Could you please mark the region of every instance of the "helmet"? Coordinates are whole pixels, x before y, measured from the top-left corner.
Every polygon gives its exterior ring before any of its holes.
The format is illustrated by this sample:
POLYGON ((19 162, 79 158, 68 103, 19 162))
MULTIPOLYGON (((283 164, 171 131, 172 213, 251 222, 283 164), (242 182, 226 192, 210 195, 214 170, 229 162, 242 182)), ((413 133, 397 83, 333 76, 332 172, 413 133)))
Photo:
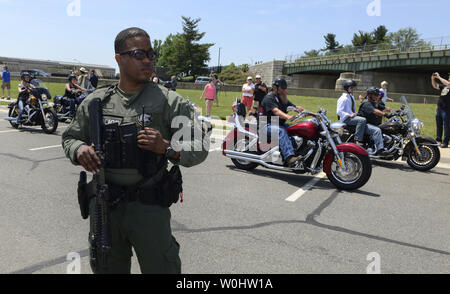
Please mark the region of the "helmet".
POLYGON ((358 85, 357 84, 354 80, 346 80, 343 84, 343 88, 345 91, 349 91, 347 90, 351 87, 355 87, 354 88, 358 85))
POLYGON ((273 81, 272 85, 274 86, 281 87, 283 89, 287 89, 287 83, 285 79, 280 77, 278 78, 277 78, 273 81))
POLYGON ((70 74, 68 77, 68 81, 70 82, 74 79, 76 79, 76 76, 74 74, 70 74))
POLYGON ((172 88, 172 82, 171 81, 167 81, 164 83, 164 87, 168 88, 172 88))
POLYGON ((380 95, 380 90, 374 86, 370 87, 367 90, 367 95, 373 94, 377 96, 380 95))
POLYGON ((26 72, 22 72, 21 75, 21 79, 24 80, 25 76, 28 76, 30 79, 31 77, 30 73, 25 71, 26 72))

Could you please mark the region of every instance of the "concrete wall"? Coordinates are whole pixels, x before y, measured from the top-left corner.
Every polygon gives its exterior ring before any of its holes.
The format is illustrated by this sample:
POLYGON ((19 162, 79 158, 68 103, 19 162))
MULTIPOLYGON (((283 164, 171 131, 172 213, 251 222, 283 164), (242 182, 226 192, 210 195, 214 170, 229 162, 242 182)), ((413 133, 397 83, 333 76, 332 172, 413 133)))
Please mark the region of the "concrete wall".
POLYGON ((339 74, 329 75, 331 74, 296 74, 291 76, 291 82, 289 85, 290 87, 299 88, 306 88, 327 89, 334 89, 336 84, 336 80, 339 78, 339 74))
MULTIPOLYGON (((249 70, 255 74, 256 75, 261 75, 262 77, 263 82, 267 84, 267 85, 271 85, 273 81, 276 77, 283 76, 283 70, 285 62, 286 61, 270 61, 272 62, 267 62, 255 65, 253 65, 249 66, 249 70)), ((284 77, 287 78, 289 84, 290 77, 284 77)))
POLYGON ((440 91, 436 91, 431 85, 431 73, 398 72, 381 72, 370 71, 364 72, 358 74, 362 82, 362 86, 366 88, 370 86, 374 86, 381 87, 381 82, 386 80, 389 84, 388 88, 389 92, 410 93, 417 93, 427 95, 438 95, 440 91))

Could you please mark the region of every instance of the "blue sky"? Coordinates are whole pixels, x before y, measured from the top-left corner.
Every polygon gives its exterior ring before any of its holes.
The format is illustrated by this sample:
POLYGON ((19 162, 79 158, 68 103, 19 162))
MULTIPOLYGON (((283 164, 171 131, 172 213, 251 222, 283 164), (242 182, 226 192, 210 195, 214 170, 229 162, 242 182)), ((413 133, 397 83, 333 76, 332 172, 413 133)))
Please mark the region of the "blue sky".
POLYGON ((334 33, 341 44, 350 44, 354 32, 359 30, 371 31, 379 25, 385 25, 391 32, 410 26, 415 27, 424 39, 450 35, 445 23, 450 9, 450 0, 421 1, 417 0, 377 0, 380 4, 380 16, 368 16, 366 7, 375 0, 355 0, 275 1, 271 0, 247 1, 230 0, 226 1, 188 1, 174 0, 168 1, 104 0, 0 0, 0 18, 2 29, 0 36, 0 56, 46 59, 110 65, 117 68, 114 59, 113 41, 118 32, 127 27, 136 26, 143 28, 149 33, 152 39, 165 39, 168 34, 182 31, 181 22, 181 15, 202 19, 198 28, 206 34, 202 42, 216 43, 211 49, 211 58, 210 65, 217 65, 219 47, 221 47, 221 65, 232 63, 241 64, 282 59, 291 54, 300 54, 306 50, 322 48, 324 44, 323 34, 334 33), (67 6, 75 1, 80 1, 80 16, 67 16, 67 6))

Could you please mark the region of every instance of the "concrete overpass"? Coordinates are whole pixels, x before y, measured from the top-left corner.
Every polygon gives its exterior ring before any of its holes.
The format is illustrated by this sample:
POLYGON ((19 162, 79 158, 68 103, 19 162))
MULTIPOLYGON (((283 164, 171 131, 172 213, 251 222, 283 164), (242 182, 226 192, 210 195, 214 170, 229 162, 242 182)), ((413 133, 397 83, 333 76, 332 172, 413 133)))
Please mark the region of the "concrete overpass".
MULTIPOLYGON (((343 54, 300 59, 295 62, 290 63, 283 61, 274 61, 270 63, 260 64, 249 67, 252 72, 269 76, 286 75, 290 81, 290 86, 297 88, 310 88, 335 89, 336 82, 341 72, 354 72, 361 81, 359 89, 363 89, 373 85, 379 86, 383 80, 390 82, 390 91, 395 92, 421 94, 436 94, 430 83, 431 72, 440 72, 443 77, 447 77, 450 72, 450 45, 439 45, 437 46, 412 48, 404 51, 397 49, 378 51, 343 54), (272 73, 269 73, 272 67, 272 73)), ((270 78, 265 81, 271 82, 270 78)))

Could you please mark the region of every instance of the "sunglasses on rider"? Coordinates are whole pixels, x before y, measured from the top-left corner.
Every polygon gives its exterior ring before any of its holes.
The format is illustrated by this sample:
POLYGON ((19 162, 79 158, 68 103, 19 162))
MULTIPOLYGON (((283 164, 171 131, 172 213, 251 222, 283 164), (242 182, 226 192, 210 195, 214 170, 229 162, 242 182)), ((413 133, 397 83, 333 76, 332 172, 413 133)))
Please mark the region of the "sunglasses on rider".
POLYGON ((153 61, 155 57, 155 53, 153 49, 151 49, 147 51, 140 49, 134 49, 136 50, 131 50, 120 53, 120 55, 124 55, 127 54, 137 60, 144 60, 145 58, 146 57, 153 61))

